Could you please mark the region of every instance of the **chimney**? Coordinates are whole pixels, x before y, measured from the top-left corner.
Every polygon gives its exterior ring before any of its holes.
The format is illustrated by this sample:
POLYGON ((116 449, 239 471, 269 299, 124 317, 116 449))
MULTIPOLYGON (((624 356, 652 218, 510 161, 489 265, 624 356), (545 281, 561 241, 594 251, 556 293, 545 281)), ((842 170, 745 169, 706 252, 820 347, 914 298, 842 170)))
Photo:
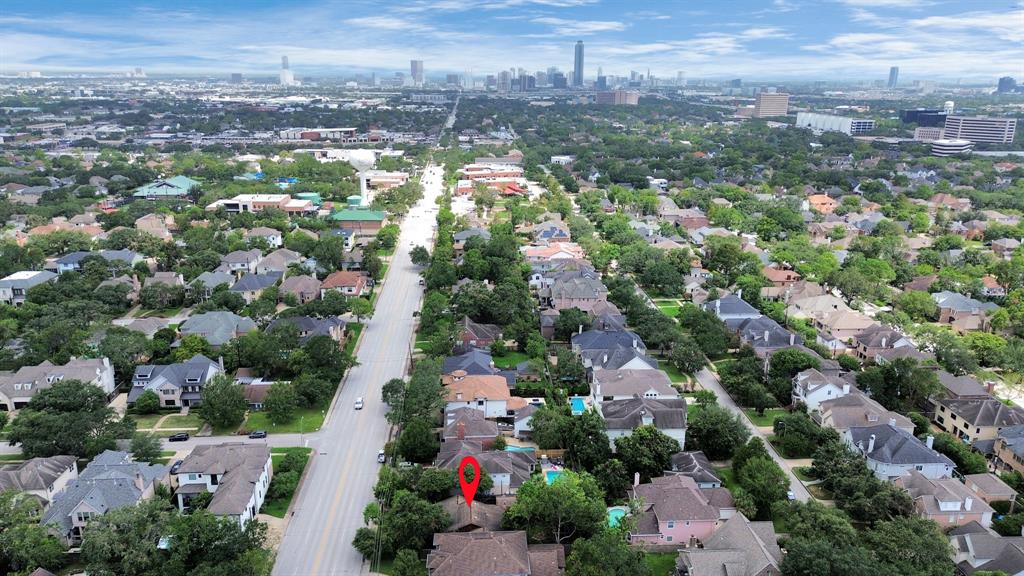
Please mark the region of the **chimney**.
POLYGON ((850 392, 851 387, 849 383, 845 383, 842 387, 842 391, 843 395, 848 395, 850 392))
POLYGON ((224 370, 224 362, 223 357, 222 355, 218 357, 218 364, 222 373, 224 370))
POLYGON ((926 446, 928 449, 932 449, 933 447, 934 440, 934 436, 932 435, 928 435, 926 439, 926 446))
POLYGON ((894 418, 890 418, 888 423, 889 423, 890 426, 895 427, 896 427, 896 419, 894 418))
POLYGON ((973 497, 966 497, 964 501, 964 510, 968 512, 972 510, 973 501, 973 497))
POLYGON ((873 452, 876 438, 874 434, 871 434, 869 438, 869 442, 867 450, 867 454, 873 452))
POLYGON ((460 440, 464 440, 466 436, 466 432, 465 429, 466 427, 464 422, 458 422, 456 426, 456 437, 460 440))
POLYGON ((582 334, 583 330, 583 326, 584 325, 580 324, 578 326, 578 334, 582 334))
POLYGON ((719 299, 715 301, 715 309, 716 315, 720 315, 720 304, 721 300, 719 299))
POLYGON ((633 485, 634 487, 639 485, 640 483, 640 473, 635 471, 633 485))
POLYGON ((791 332, 790 334, 789 341, 790 346, 793 346, 795 343, 795 334, 791 332))
POLYGON ((607 365, 608 361, 608 355, 606 352, 603 356, 602 366, 605 365, 607 365))
POLYGON ((632 346, 635 350, 636 349, 638 348, 638 341, 635 337, 632 341, 632 346))
POLYGON ((990 395, 994 393, 994 388, 996 383, 995 381, 987 380, 989 381, 985 381, 985 387, 987 391, 990 395))
POLYGON ((881 342, 881 348, 886 348, 887 341, 887 337, 883 336, 881 342))
POLYGON ((764 342, 767 343, 769 339, 769 330, 765 330, 764 333, 764 342))
POLYGON ((642 425, 649 425, 653 424, 653 416, 649 414, 646 409, 641 409, 640 414, 642 422, 642 425))

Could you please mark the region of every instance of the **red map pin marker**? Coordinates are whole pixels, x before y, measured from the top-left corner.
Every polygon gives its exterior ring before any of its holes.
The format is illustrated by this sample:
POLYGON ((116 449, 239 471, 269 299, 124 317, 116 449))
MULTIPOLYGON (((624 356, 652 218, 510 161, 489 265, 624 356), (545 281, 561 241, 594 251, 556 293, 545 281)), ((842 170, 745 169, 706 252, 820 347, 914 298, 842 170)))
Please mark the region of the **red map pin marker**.
POLYGON ((468 505, 470 508, 476 492, 481 478, 481 468, 476 459, 472 456, 466 456, 461 460, 458 470, 458 476, 460 487, 468 505), (474 472, 474 477, 472 482, 467 482, 465 478, 464 471, 467 465, 471 465, 474 472))

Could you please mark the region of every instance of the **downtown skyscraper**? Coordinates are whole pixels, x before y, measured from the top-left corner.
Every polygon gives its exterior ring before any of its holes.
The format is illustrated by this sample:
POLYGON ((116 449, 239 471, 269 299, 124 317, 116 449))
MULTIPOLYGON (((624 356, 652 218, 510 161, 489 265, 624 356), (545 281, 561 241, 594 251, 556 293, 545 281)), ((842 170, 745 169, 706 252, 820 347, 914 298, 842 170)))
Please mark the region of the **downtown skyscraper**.
POLYGON ((572 87, 583 87, 584 47, 583 41, 577 41, 575 48, 574 67, 572 79, 572 87))
POLYGON ((890 90, 896 88, 898 84, 899 71, 899 67, 895 66, 890 68, 888 81, 887 86, 890 90))

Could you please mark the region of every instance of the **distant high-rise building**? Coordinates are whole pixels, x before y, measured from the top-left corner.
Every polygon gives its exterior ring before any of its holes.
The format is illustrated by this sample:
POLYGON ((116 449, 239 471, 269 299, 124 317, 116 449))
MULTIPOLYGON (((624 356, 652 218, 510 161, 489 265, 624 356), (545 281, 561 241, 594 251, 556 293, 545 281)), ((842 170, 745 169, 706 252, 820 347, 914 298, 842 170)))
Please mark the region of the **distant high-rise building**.
POLYGON ((446 74, 446 84, 452 86, 457 86, 455 87, 461 86, 460 76, 457 74, 446 74))
POLYGON ((684 86, 685 84, 685 73, 682 71, 677 71, 676 82, 678 86, 684 86))
POLYGON ((599 92, 596 96, 595 103, 601 105, 637 105, 639 100, 639 93, 634 91, 620 90, 599 92))
POLYGON ((485 89, 497 89, 497 77, 494 75, 487 75, 485 78, 485 89))
POLYGON ((296 84, 293 73, 290 69, 288 56, 282 56, 281 61, 281 68, 279 76, 279 83, 283 86, 292 86, 296 84))
POLYGON ((597 76, 603 76, 603 68, 602 66, 598 66, 597 72, 597 76))
POLYGON ((410 60, 410 72, 414 85, 418 86, 422 86, 424 82, 424 64, 422 60, 410 60))
POLYGON ((949 115, 946 119, 944 130, 944 139, 963 139, 975 142, 996 143, 1013 143, 1017 118, 973 117, 949 115))
POLYGON ((582 39, 575 44, 574 66, 572 84, 575 87, 583 87, 584 67, 584 45, 582 39))
POLYGON ((235 84, 242 83, 243 79, 243 77, 242 73, 232 73, 230 77, 230 82, 235 84))
POLYGON ((498 76, 497 89, 500 92, 506 92, 510 91, 511 87, 511 72, 502 70, 498 76))
POLYGON ((802 128, 809 128, 816 132, 840 132, 850 135, 867 133, 874 129, 874 119, 861 119, 841 116, 804 112, 798 112, 795 126, 802 128))
POLYGON ((729 87, 734 88, 741 88, 742 86, 742 79, 734 79, 729 81, 729 87))
POLYGON ((894 89, 898 86, 899 67, 895 66, 890 68, 888 80, 888 85, 887 85, 889 89, 894 89))
POLYGON ((596 80, 595 87, 599 90, 606 90, 608 86, 607 77, 603 75, 599 75, 596 80))
POLYGON ((753 117, 758 118, 762 118, 778 116, 785 116, 788 112, 789 94, 783 93, 776 93, 762 92, 757 95, 754 110, 753 117))
POLYGON ((1012 92, 1015 91, 1017 84, 1013 77, 1006 76, 999 78, 998 83, 997 92, 1002 93, 1012 92))
POLYGON ((559 72, 555 72, 551 77, 551 81, 553 88, 558 89, 564 89, 568 87, 568 83, 567 78, 564 73, 559 72))
POLYGON ((547 86, 550 80, 548 74, 544 71, 538 71, 534 74, 537 86, 547 86))

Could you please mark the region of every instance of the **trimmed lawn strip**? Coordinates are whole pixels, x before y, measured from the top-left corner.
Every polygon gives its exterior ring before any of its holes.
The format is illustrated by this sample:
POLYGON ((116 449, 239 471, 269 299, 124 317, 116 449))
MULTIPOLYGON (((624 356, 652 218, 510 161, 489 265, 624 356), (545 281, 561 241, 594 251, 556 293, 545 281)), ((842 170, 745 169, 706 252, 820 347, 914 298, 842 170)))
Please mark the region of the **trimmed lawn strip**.
POLYGON ((650 569, 652 576, 671 576, 675 570, 675 564, 678 554, 676 553, 644 553, 644 560, 650 569))
POLYGON ((794 467, 792 470, 794 474, 799 479, 804 482, 810 482, 816 480, 809 475, 810 467, 794 467))
MULTIPOLYGON (((294 492, 286 498, 267 499, 264 503, 261 512, 278 518, 284 518, 287 512, 289 506, 294 496, 294 492)), ((308 464, 312 449, 300 447, 292 448, 273 448, 271 451, 271 456, 274 467, 278 467, 285 457, 290 453, 295 453, 304 454, 306 458, 302 466, 302 469, 298 470, 300 478, 305 468, 308 464)), ((273 479, 270 484, 273 485, 273 479)))
POLYGON ((134 419, 137 425, 137 429, 152 429, 158 420, 164 416, 164 414, 156 413, 158 414, 137 415, 133 414, 128 414, 125 416, 129 416, 134 419))
POLYGON ((24 455, 20 454, 4 454, 0 456, 0 462, 11 463, 19 463, 25 460, 24 455))
POLYGON ((346 325, 347 336, 344 348, 344 351, 353 355, 355 346, 364 327, 362 323, 354 322, 346 325))
POLYGON ((167 418, 161 425, 159 430, 162 430, 176 428, 189 428, 197 430, 201 429, 203 425, 203 421, 196 414, 188 414, 186 415, 176 414, 167 418))
POLYGON ((832 493, 825 489, 820 485, 812 485, 806 486, 807 489, 813 497, 819 500, 833 500, 834 496, 832 493))
POLYGON ((783 416, 789 413, 782 409, 767 409, 764 411, 764 415, 758 415, 756 410, 751 408, 745 408, 743 411, 748 418, 757 426, 762 427, 769 427, 774 425, 774 419, 778 416, 783 416))
POLYGON ((251 412, 242 427, 250 431, 264 430, 268 433, 307 433, 319 430, 323 423, 325 416, 325 408, 298 409, 293 421, 278 426, 271 423, 265 412, 251 412))
POLYGON ((496 367, 504 369, 507 368, 513 368, 518 364, 529 359, 527 355, 524 353, 516 351, 509 351, 503 356, 498 357, 496 356, 492 358, 496 367))
POLYGON ((731 467, 724 467, 720 468, 714 468, 715 472, 721 480, 723 487, 728 489, 737 486, 737 482, 734 471, 731 467))

